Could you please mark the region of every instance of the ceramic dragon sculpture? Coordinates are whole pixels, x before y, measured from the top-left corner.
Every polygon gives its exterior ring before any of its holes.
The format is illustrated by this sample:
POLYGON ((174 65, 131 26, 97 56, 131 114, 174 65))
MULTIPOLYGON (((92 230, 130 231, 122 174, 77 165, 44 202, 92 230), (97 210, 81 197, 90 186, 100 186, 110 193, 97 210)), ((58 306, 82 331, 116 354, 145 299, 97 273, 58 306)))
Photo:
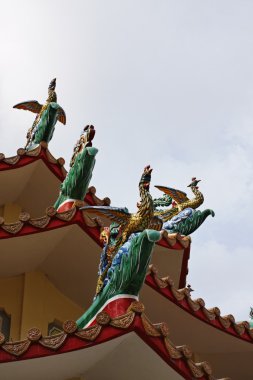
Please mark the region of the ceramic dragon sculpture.
POLYGON ((66 125, 66 116, 64 111, 57 102, 57 96, 55 91, 56 83, 56 79, 53 79, 50 83, 48 89, 48 97, 45 104, 41 105, 37 100, 27 101, 16 104, 13 108, 21 109, 30 111, 36 114, 36 117, 31 128, 28 130, 27 137, 27 142, 25 148, 27 150, 32 150, 39 144, 43 141, 47 143, 52 139, 55 127, 57 120, 66 125))
MULTIPOLYGON (((189 200, 186 194, 177 190, 159 186, 161 190, 166 192, 162 198, 153 201, 149 191, 149 186, 151 178, 151 171, 150 167, 146 167, 140 181, 139 185, 141 201, 138 205, 138 210, 136 214, 129 214, 127 209, 123 208, 103 207, 95 207, 87 206, 82 209, 97 216, 107 217, 113 222, 109 227, 105 227, 102 231, 100 237, 104 245, 100 260, 96 293, 92 304, 84 314, 78 319, 77 323, 80 328, 84 328, 91 325, 99 312, 104 311, 108 311, 111 315, 115 311, 116 315, 126 312, 127 307, 132 299, 138 299, 139 293, 144 282, 147 270, 151 257, 154 244, 161 239, 161 235, 159 231, 166 228, 168 223, 174 222, 171 228, 175 233, 178 230, 193 230, 197 226, 192 222, 192 218, 198 213, 195 209, 203 203, 204 198, 197 187, 198 181, 194 178, 190 186, 196 198, 189 200), (157 210, 157 207, 166 207, 167 210, 157 210), (186 213, 187 217, 183 217, 182 213, 186 213), (167 209, 171 204, 173 209, 167 209), (174 218, 178 218, 177 222, 174 218)), ((210 210, 206 210, 202 213, 204 219, 210 210)))
MULTIPOLYGON (((140 290, 144 282, 151 258, 154 245, 161 237, 158 231, 146 229, 140 233, 132 234, 128 240, 118 251, 114 257, 107 275, 107 280, 106 284, 100 293, 95 298, 92 304, 82 316, 77 321, 78 328, 84 328, 92 324, 97 314, 103 310, 110 310, 110 314, 112 315, 113 309, 117 311, 117 314, 124 314, 127 308, 133 300, 138 300, 140 290)), ((106 245, 101 255, 106 255, 106 245)), ((115 241, 110 242, 114 245, 115 241)), ((116 233, 112 230, 112 234, 116 233)), ((115 236, 111 239, 114 240, 115 236)))
POLYGON ((184 235, 189 235, 195 231, 205 220, 210 215, 214 216, 213 210, 209 209, 202 211, 196 210, 204 201, 204 196, 197 186, 200 181, 193 177, 190 185, 187 186, 191 188, 195 198, 189 199, 185 193, 179 190, 163 186, 155 186, 160 190, 164 192, 164 197, 155 200, 155 215, 163 219, 163 228, 172 233, 178 232, 184 235), (172 207, 162 210, 158 210, 158 207, 163 206, 167 206, 171 205, 172 207))
POLYGON ((95 147, 92 147, 92 140, 95 134, 95 130, 93 125, 87 125, 83 130, 81 135, 74 148, 74 152, 71 159, 70 165, 70 169, 64 181, 61 185, 60 192, 59 196, 54 206, 58 212, 62 212, 67 210, 71 208, 76 201, 83 201, 87 191, 92 175, 93 170, 95 163, 95 157, 98 151, 95 147))
POLYGON ((90 206, 86 206, 82 209, 92 214, 92 213, 98 216, 106 217, 112 221, 119 224, 119 232, 113 244, 108 244, 106 251, 107 262, 103 269, 103 271, 99 274, 96 291, 96 296, 100 293, 104 286, 106 277, 113 260, 119 249, 129 238, 131 234, 142 231, 148 228, 151 228, 160 230, 162 226, 162 220, 154 215, 154 210, 153 201, 149 189, 152 169, 149 166, 145 167, 139 183, 140 201, 137 205, 138 209, 137 213, 132 214, 125 208, 90 206))
POLYGON ((97 216, 107 217, 113 222, 109 227, 105 227, 102 231, 100 237, 104 244, 104 248, 102 252, 99 267, 99 274, 95 298, 89 309, 78 319, 77 323, 80 328, 84 328, 91 324, 98 313, 102 310, 109 308, 111 313, 113 312, 114 304, 118 314, 129 300, 138 299, 140 290, 144 282, 147 270, 151 257, 154 244, 161 239, 161 235, 159 231, 162 226, 162 222, 159 218, 154 216, 154 207, 152 198, 149 192, 149 188, 151 177, 151 170, 148 165, 144 170, 139 184, 139 188, 141 200, 137 205, 138 209, 137 213, 133 214, 128 213, 127 209, 114 208, 110 207, 95 207, 87 206, 82 209, 97 216))

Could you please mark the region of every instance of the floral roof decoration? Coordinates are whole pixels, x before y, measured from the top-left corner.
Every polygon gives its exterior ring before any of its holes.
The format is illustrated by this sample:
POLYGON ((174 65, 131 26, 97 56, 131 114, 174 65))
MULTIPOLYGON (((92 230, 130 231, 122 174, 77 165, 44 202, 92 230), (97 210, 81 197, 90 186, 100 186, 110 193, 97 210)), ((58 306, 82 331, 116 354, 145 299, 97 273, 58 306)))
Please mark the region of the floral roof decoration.
POLYGON ((191 297, 191 291, 187 288, 177 289, 174 285, 173 281, 169 276, 162 278, 159 277, 157 267, 150 265, 148 274, 145 281, 147 285, 151 286, 155 290, 163 296, 196 317, 216 328, 253 344, 253 328, 250 328, 250 325, 248 321, 236 322, 234 316, 230 314, 229 315, 221 316, 220 308, 216 307, 208 309, 205 307, 205 303, 203 299, 199 298, 194 301, 191 297))
MULTIPOLYGON (((106 312, 102 312, 97 315, 95 324, 85 329, 78 329, 75 321, 68 321, 64 322, 63 327, 64 332, 51 336, 43 337, 39 329, 33 328, 28 331, 27 339, 19 342, 5 342, 5 336, 0 332, 0 363, 44 356, 49 356, 57 352, 59 353, 68 352, 78 349, 82 349, 90 347, 99 343, 103 343, 107 341, 130 332, 134 332, 150 346, 164 360, 176 371, 187 379, 215 380, 211 366, 205 361, 197 363, 193 361, 193 354, 190 348, 185 345, 177 346, 172 343, 169 338, 169 330, 167 324, 164 323, 152 324, 144 313, 145 306, 137 301, 133 301, 126 313, 115 318, 111 318, 106 312)), ((227 377, 219 380, 229 380, 227 377)))

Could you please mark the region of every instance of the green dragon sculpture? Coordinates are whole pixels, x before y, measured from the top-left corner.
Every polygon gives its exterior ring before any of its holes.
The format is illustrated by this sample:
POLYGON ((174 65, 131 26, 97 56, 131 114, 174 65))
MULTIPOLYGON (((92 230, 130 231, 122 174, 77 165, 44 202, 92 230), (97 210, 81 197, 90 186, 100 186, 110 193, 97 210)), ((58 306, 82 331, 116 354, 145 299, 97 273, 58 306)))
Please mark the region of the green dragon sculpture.
POLYGON ((32 150, 39 144, 43 141, 47 143, 52 139, 55 127, 57 120, 66 125, 66 116, 64 111, 57 102, 57 96, 55 91, 56 83, 56 79, 53 79, 50 83, 48 90, 48 97, 45 104, 41 105, 37 100, 27 101, 16 104, 13 108, 21 109, 30 111, 36 114, 36 117, 31 128, 28 130, 27 137, 27 142, 25 148, 27 150, 32 150))
POLYGON ((113 260, 107 275, 108 281, 102 291, 98 294, 90 307, 77 321, 78 328, 83 328, 88 324, 90 324, 98 312, 109 302, 117 297, 129 297, 137 299, 145 279, 146 274, 151 257, 154 244, 160 239, 160 232, 153 230, 146 230, 138 234, 132 234, 130 238, 120 249, 113 260))
POLYGON ((138 212, 135 214, 129 214, 127 209, 122 208, 104 207, 96 207, 88 206, 81 208, 98 216, 108 217, 113 222, 109 227, 105 227, 100 237, 104 244, 104 248, 102 252, 99 267, 96 294, 93 302, 89 309, 78 319, 77 323, 78 327, 83 328, 92 324, 97 314, 103 310, 118 310, 120 303, 124 300, 128 301, 132 298, 138 298, 139 293, 143 284, 155 242, 159 241, 161 237, 160 230, 167 227, 166 223, 173 222, 170 228, 175 232, 181 231, 186 232, 195 230, 212 211, 207 209, 203 212, 193 210, 193 207, 197 208, 204 200, 203 196, 198 190, 197 185, 198 181, 194 178, 190 186, 195 195, 194 199, 190 201, 183 192, 171 188, 157 187, 164 191, 166 195, 161 199, 156 199, 155 206, 149 192, 149 188, 151 177, 151 170, 149 166, 145 168, 139 184, 141 201, 138 205, 138 212), (169 206, 172 202, 172 209, 161 211, 154 207, 169 206), (164 224, 160 217, 166 215, 164 224))
POLYGON ((166 229, 170 233, 179 233, 183 235, 189 235, 193 233, 205 220, 209 215, 213 216, 215 215, 213 210, 209 209, 203 210, 205 211, 196 210, 204 201, 204 196, 199 190, 197 185, 200 181, 193 177, 190 185, 188 185, 191 189, 195 197, 192 199, 188 199, 186 193, 175 189, 163 186, 155 186, 160 190, 164 192, 164 194, 162 198, 156 200, 155 215, 159 216, 163 221, 163 229, 166 229), (168 196, 168 204, 173 198, 172 207, 164 210, 158 209, 158 206, 164 206, 167 198, 164 197, 168 196))
POLYGON ((96 294, 99 294, 104 285, 104 281, 113 259, 118 250, 128 239, 132 233, 143 231, 147 228, 151 228, 160 230, 162 226, 162 221, 159 217, 154 217, 154 207, 152 198, 149 189, 152 169, 148 166, 146 166, 139 183, 139 189, 141 200, 137 205, 138 209, 137 213, 130 214, 126 208, 100 207, 85 206, 83 209, 98 216, 107 217, 112 221, 120 224, 122 232, 118 234, 115 244, 110 246, 107 251, 108 262, 102 273, 99 276, 97 285, 96 294))
POLYGON ((95 163, 95 157, 98 151, 96 148, 92 147, 92 140, 95 134, 95 130, 93 125, 87 125, 84 129, 81 135, 74 148, 74 152, 71 159, 70 165, 70 169, 64 181, 61 185, 60 193, 58 198, 54 205, 58 212, 62 212, 67 210, 71 208, 76 201, 83 201, 87 191, 92 175, 93 170, 95 163))

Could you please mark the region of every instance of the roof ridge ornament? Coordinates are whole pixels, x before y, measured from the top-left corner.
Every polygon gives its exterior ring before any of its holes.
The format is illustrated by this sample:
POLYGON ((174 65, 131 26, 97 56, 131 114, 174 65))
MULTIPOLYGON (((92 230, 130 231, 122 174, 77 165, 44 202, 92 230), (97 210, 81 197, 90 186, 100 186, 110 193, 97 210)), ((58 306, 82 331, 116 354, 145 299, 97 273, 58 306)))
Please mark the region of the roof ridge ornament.
POLYGON ((52 138, 57 120, 61 122, 62 124, 66 125, 66 116, 65 112, 62 108, 57 102, 57 96, 55 91, 56 83, 56 77, 50 83, 48 89, 48 97, 44 105, 41 104, 36 100, 27 101, 19 103, 13 106, 13 108, 27 110, 36 114, 36 117, 32 125, 29 129, 27 133, 27 142, 25 146, 25 150, 31 150, 35 148, 39 144, 43 141, 48 144, 52 138))
POLYGON ((92 141, 96 133, 95 128, 93 125, 86 125, 83 129, 82 133, 81 133, 80 137, 75 145, 73 150, 73 154, 70 161, 70 167, 72 167, 78 154, 86 147, 92 147, 92 141))
POLYGON ((185 192, 173 188, 162 186, 154 186, 164 193, 162 198, 155 199, 154 203, 155 207, 155 211, 154 214, 163 219, 163 228, 167 230, 170 233, 178 232, 183 235, 190 235, 202 224, 209 215, 215 215, 213 210, 207 209, 203 211, 197 210, 204 202, 204 196, 197 186, 200 181, 202 181, 193 176, 191 183, 187 186, 191 188, 195 198, 189 199, 185 192), (158 209, 158 207, 163 207, 162 209, 158 209), (164 207, 168 206, 168 208, 164 207))
POLYGON ((75 145, 73 154, 70 163, 70 169, 60 188, 60 194, 54 205, 58 212, 66 211, 75 206, 76 202, 83 202, 88 189, 94 167, 96 162, 95 157, 98 151, 95 147, 92 147, 92 141, 95 135, 95 129, 93 125, 86 125, 84 128, 79 139, 75 145))
MULTIPOLYGON (((111 225, 109 233, 110 237, 108 237, 108 244, 106 247, 106 255, 104 263, 100 262, 99 275, 96 290, 96 297, 101 292, 106 283, 107 276, 108 272, 111 267, 114 258, 122 246, 127 242, 131 235, 149 228, 160 230, 162 226, 162 220, 154 216, 154 211, 153 200, 149 190, 152 169, 149 165, 145 167, 139 183, 139 189, 141 200, 137 205, 138 211, 132 214, 125 208, 109 207, 100 207, 86 206, 82 209, 99 216, 106 217, 117 224, 111 225)), ((108 229, 103 233, 108 234, 108 229)))

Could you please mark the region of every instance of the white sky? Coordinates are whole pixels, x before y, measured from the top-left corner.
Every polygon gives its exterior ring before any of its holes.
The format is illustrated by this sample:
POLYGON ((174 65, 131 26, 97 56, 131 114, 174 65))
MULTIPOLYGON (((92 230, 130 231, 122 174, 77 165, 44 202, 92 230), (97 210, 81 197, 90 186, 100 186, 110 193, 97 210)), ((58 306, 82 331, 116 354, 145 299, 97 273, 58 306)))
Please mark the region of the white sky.
MULTIPOLYGON (((223 314, 233 313, 238 320, 248 319, 249 306, 253 304, 251 285, 253 259, 252 232, 253 163, 252 158, 253 134, 253 1, 197 0, 159 0, 55 1, 2 1, 0 19, 1 58, 0 63, 0 150, 7 156, 15 154, 18 147, 23 147, 27 129, 31 126, 34 116, 30 113, 11 109, 13 105, 24 100, 35 99, 41 102, 46 100, 49 81, 56 76, 58 101, 67 113, 67 126, 58 125, 49 150, 57 157, 63 156, 68 164, 75 143, 83 126, 90 123, 94 124, 97 132, 94 142, 99 151, 91 184, 96 186, 99 197, 110 196, 113 206, 125 206, 134 211, 138 196, 138 181, 144 166, 149 163, 153 168, 152 184, 159 184, 186 190, 192 175, 202 179, 200 187, 206 199, 202 208, 211 208, 217 213, 213 220, 210 216, 193 237, 188 281, 195 290, 193 297, 203 297, 207 307, 219 306, 223 314)), ((156 197, 162 194, 152 187, 152 194, 156 197)))

